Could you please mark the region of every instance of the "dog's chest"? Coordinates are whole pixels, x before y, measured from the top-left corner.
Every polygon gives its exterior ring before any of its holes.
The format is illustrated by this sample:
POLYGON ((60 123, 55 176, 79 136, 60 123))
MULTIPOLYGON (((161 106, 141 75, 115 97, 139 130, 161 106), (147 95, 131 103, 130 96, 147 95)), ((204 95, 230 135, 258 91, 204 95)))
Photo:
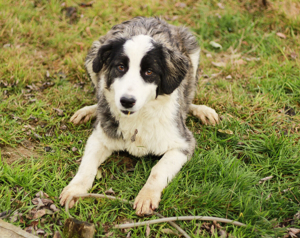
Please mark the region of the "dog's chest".
POLYGON ((173 115, 169 114, 166 112, 161 111, 161 113, 156 111, 152 113, 148 111, 147 113, 141 114, 137 117, 132 116, 127 118, 121 119, 120 122, 118 131, 122 134, 123 144, 124 148, 123 149, 136 156, 142 156, 151 153, 151 154, 160 155, 164 154, 168 150, 185 146, 185 140, 181 137, 176 125, 176 121, 173 115))

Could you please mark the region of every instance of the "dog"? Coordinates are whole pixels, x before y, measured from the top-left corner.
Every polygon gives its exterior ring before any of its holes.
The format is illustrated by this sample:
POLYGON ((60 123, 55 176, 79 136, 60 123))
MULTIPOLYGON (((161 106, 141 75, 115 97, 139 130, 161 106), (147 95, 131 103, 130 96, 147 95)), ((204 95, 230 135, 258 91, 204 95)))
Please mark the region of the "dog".
MULTIPOLYGON (((60 205, 64 205, 68 198, 74 195, 85 193, 91 188, 99 166, 115 151, 126 151, 135 156, 140 157, 150 154, 162 157, 152 169, 148 180, 135 199, 133 207, 139 216, 150 215, 158 208, 162 191, 183 166, 192 156, 195 146, 195 139, 185 123, 188 112, 197 117, 205 124, 216 125, 219 121, 218 115, 215 110, 204 105, 196 105, 192 104, 197 85, 197 72, 200 53, 200 49, 195 37, 187 28, 170 25, 160 18, 150 18, 138 17, 114 26, 107 34, 94 42, 86 58, 85 65, 88 74, 96 89, 98 104, 79 109, 70 119, 75 124, 86 122, 91 118, 96 117, 93 131, 87 141, 83 157, 77 173, 68 186, 64 188, 60 196, 60 205)), ((70 207, 74 206, 75 198, 70 203, 70 207)))

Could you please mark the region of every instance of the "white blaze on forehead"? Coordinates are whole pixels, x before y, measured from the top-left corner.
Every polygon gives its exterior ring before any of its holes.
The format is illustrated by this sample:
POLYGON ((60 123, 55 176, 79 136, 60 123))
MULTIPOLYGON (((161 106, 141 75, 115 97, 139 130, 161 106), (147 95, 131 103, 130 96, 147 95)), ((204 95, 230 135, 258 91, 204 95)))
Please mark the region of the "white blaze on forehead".
POLYGON ((141 61, 147 52, 153 48, 153 44, 151 43, 152 39, 150 36, 144 35, 140 35, 132 37, 132 39, 126 41, 126 43, 124 45, 124 51, 127 56, 128 56, 129 60, 129 68, 133 66, 140 66, 141 61))
POLYGON ((115 95, 115 102, 119 110, 128 110, 121 105, 120 100, 123 96, 124 97, 134 98, 136 101, 134 105, 130 110, 133 112, 135 112, 142 108, 144 104, 148 102, 156 97, 156 90, 157 86, 153 83, 146 83, 142 77, 140 72, 141 68, 141 62, 143 58, 153 47, 152 40, 153 40, 150 36, 144 35, 139 35, 133 37, 125 42, 124 47, 124 52, 129 59, 128 71, 120 78, 116 79, 113 84, 113 87, 115 95))

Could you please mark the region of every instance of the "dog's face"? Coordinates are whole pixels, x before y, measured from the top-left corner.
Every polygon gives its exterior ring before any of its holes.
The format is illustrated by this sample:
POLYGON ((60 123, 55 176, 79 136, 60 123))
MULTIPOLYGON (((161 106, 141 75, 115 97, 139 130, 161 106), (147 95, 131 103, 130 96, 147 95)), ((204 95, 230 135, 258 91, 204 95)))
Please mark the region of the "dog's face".
POLYGON ((155 42, 150 36, 144 35, 138 35, 130 39, 118 38, 102 46, 93 62, 93 72, 98 73, 103 69, 106 75, 106 87, 113 92, 117 108, 126 115, 130 115, 138 111, 148 102, 156 99, 157 95, 170 94, 180 85, 187 72, 188 68, 188 59, 177 51, 172 51, 162 45, 155 42))

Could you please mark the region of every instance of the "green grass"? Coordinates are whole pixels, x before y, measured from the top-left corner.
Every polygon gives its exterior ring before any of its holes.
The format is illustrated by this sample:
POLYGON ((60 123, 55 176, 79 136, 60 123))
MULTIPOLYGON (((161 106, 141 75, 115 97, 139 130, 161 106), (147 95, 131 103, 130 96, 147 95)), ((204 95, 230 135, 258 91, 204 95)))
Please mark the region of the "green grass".
MULTIPOLYGON (((162 16, 175 25, 185 24, 195 33, 202 48, 199 85, 195 103, 204 104, 216 109, 223 120, 217 127, 203 126, 195 117, 188 117, 187 122, 197 141, 197 147, 192 158, 163 192, 158 212, 165 216, 201 215, 221 217, 236 220, 248 225, 244 228, 222 224, 225 230, 234 237, 283 237, 288 231, 283 226, 300 228, 300 221, 293 220, 293 216, 300 210, 300 146, 299 142, 300 134, 300 32, 299 3, 295 0, 283 1, 271 0, 267 9, 260 5, 260 1, 227 1, 222 9, 217 5, 219 1, 185 1, 186 7, 177 7, 175 0, 142 2, 134 0, 113 2, 96 1, 92 8, 82 8, 77 5, 80 1, 66 1, 66 6, 77 6, 77 18, 72 20, 66 16, 60 1, 0 1, 0 155, 0 212, 11 210, 23 213, 22 218, 13 223, 25 229, 34 222, 28 215, 34 206, 31 201, 39 190, 46 192, 61 211, 38 219, 38 228, 44 229, 50 238, 55 231, 62 231, 64 222, 67 216, 63 208, 59 206, 59 194, 75 174, 78 167, 77 160, 82 156, 85 143, 92 130, 92 122, 78 126, 69 123, 69 118, 78 108, 95 103, 93 89, 84 70, 84 58, 93 41, 108 31, 113 25, 136 16, 162 16), (213 66, 212 62, 226 61, 225 69, 213 66), (210 41, 218 42, 224 48, 216 49, 210 45, 210 41), (234 64, 235 57, 245 60, 246 64, 234 64), (64 116, 58 116, 54 108, 63 110, 64 116), (269 176, 274 178, 259 184, 259 180, 269 176), (277 32, 285 33, 286 40, 276 36, 277 32), (230 130, 233 134, 225 134, 224 130, 230 130), (254 57, 259 60, 246 61, 254 57), (289 109, 296 113, 285 113, 289 109), (52 147, 48 153, 45 147, 52 147), (73 153, 72 147, 79 149, 73 153)), ((102 165, 102 178, 95 181, 91 192, 102 193, 112 187, 118 197, 133 200, 145 182, 157 160, 151 157, 137 158, 121 153, 114 155, 102 165)), ((89 198, 79 202, 71 212, 73 217, 96 224, 97 237, 103 237, 110 231, 114 237, 126 237, 127 232, 113 229, 113 224, 131 220, 148 220, 156 217, 138 218, 131 206, 114 201, 89 198)), ((180 221, 179 225, 192 237, 211 237, 207 231, 199 228, 203 222, 195 221, 180 221)), ((165 234, 163 229, 172 227, 163 223, 151 226, 151 237, 175 237, 170 234, 165 234)), ((132 237, 145 237, 146 227, 130 229, 132 237)))

